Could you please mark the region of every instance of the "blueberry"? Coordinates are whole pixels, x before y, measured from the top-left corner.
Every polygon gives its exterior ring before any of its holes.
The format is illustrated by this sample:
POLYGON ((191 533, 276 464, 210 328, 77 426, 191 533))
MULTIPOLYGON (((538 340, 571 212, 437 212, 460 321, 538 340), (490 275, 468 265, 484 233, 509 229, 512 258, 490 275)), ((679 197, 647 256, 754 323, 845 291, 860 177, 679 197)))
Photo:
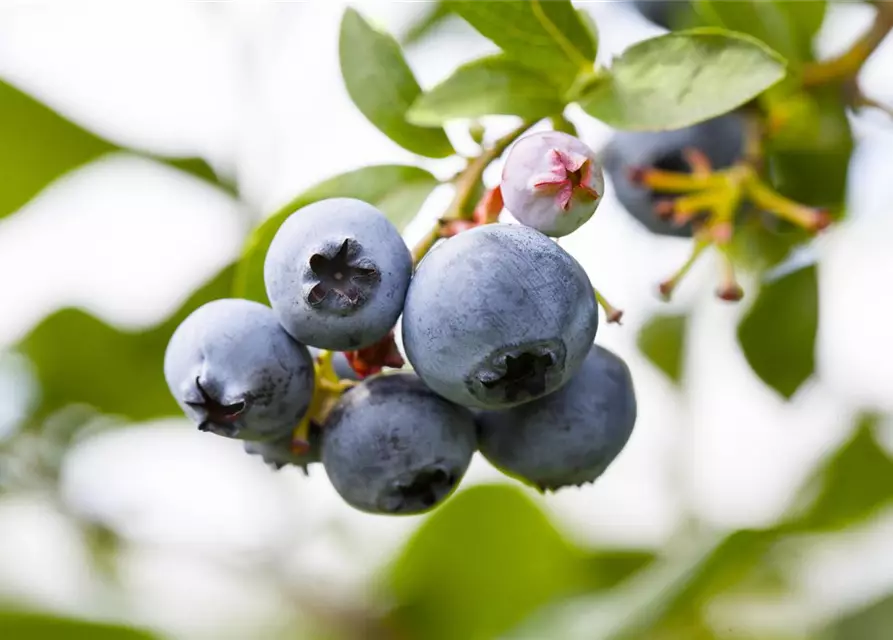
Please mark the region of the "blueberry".
POLYGON ((632 4, 641 15, 653 23, 659 26, 669 30, 673 29, 675 18, 680 14, 681 10, 686 8, 689 3, 687 0, 633 0, 632 4))
POLYGON ((251 455, 260 456, 265 463, 277 471, 287 465, 292 465, 301 469, 306 473, 309 464, 321 461, 320 454, 320 430, 316 425, 311 423, 311 428, 309 432, 309 440, 310 448, 307 453, 295 453, 292 449, 292 433, 286 433, 284 437, 268 441, 246 441, 243 445, 245 452, 251 455))
POLYGON ((534 229, 522 225, 492 224, 471 229, 444 241, 421 261, 407 295, 402 324, 404 351, 414 370, 431 389, 453 402, 472 408, 501 408, 521 404, 551 393, 563 385, 581 367, 598 328, 598 311, 591 282, 577 261, 554 242, 534 229))
POLYGON ((322 430, 322 461, 332 485, 346 502, 356 508, 370 513, 411 514, 427 511, 445 499, 464 476, 476 447, 474 419, 469 410, 449 402, 428 389, 412 371, 375 375, 346 392, 328 415, 322 430))
POLYGON ((247 440, 274 439, 291 433, 308 409, 314 390, 314 368, 309 352, 305 346, 296 342, 282 329, 271 309, 259 303, 238 299, 219 299, 199 307, 180 324, 171 337, 165 353, 164 372, 169 389, 185 413, 197 423, 199 429, 227 437, 247 440))
POLYGON ((637 406, 633 382, 627 365, 622 359, 605 348, 593 346, 581 369, 566 385, 553 394, 523 406, 501 411, 482 411, 477 415, 479 446, 482 453, 493 465, 510 475, 526 480, 544 490, 555 490, 567 486, 577 486, 597 479, 619 454, 630 438, 637 416, 637 406))
POLYGON ((276 234, 265 259, 265 285, 272 307, 284 328, 298 341, 317 348, 340 351, 357 349, 377 342, 393 328, 401 312, 412 272, 411 254, 399 232, 378 209, 362 201, 349 198, 332 198, 310 204, 295 212, 285 221, 276 234))
POLYGON ((693 148, 702 152, 710 161, 714 170, 727 168, 743 157, 745 137, 744 120, 740 115, 732 113, 685 128, 660 132, 616 132, 604 152, 604 166, 619 200, 628 212, 653 233, 668 236, 689 237, 693 234, 691 224, 677 226, 658 217, 654 210, 654 206, 658 200, 669 200, 676 196, 656 192, 631 182, 630 171, 634 168, 656 168, 668 171, 689 173, 690 168, 683 155, 684 148, 693 148))
POLYGON ((522 137, 509 150, 503 168, 500 186, 505 206, 519 222, 550 236, 558 237, 570 234, 591 218, 601 200, 604 190, 603 170, 596 160, 594 152, 576 137, 560 131, 544 131, 522 137))

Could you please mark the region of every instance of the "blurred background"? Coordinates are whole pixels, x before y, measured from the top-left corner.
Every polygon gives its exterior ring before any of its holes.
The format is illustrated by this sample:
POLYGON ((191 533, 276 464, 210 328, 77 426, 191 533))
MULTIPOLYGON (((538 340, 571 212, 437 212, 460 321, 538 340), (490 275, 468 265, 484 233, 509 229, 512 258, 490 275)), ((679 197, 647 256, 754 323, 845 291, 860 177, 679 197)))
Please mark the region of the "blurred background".
MULTIPOLYGON (((125 627, 176 639, 409 638, 472 640, 490 638, 888 638, 893 631, 893 393, 893 303, 888 289, 893 279, 893 119, 875 110, 851 116, 856 138, 848 186, 848 220, 817 241, 806 258, 819 260, 820 319, 814 375, 787 401, 754 376, 736 341, 735 326, 748 305, 721 304, 712 294, 717 265, 703 259, 671 304, 658 301, 654 287, 688 255, 689 241, 652 236, 622 210, 610 190, 592 221, 561 243, 579 259, 602 292, 625 311, 623 326, 602 324, 596 341, 621 354, 632 369, 639 402, 639 420, 627 448, 597 483, 542 496, 499 474, 477 455, 459 493, 433 514, 414 517, 371 516, 353 510, 338 497, 321 468, 271 470, 236 443, 201 433, 167 406, 161 418, 147 389, 162 384, 159 334, 192 293, 234 263, 251 228, 298 193, 328 177, 369 164, 416 163, 443 179, 460 167, 455 159, 424 161, 397 146, 367 122, 347 97, 338 66, 338 27, 347 4, 407 42, 406 56, 423 87, 434 85, 461 63, 496 49, 464 23, 448 16, 418 38, 411 30, 432 11, 433 3, 373 1, 119 3, 85 0, 74 3, 0 2, 0 254, 0 637, 141 637, 125 627), (685 314, 684 330, 672 344, 678 377, 656 367, 638 348, 639 331, 654 314, 685 314), (18 92, 27 94, 83 129, 75 134, 18 92), (805 503, 810 515, 788 529, 777 525, 805 503), (78 627, 73 617, 122 626, 78 627)), ((664 32, 622 2, 579 2, 600 25, 599 61, 608 62, 633 42, 664 32)), ((872 22, 873 8, 865 3, 832 3, 815 43, 819 59, 842 52, 872 22)), ((893 39, 888 38, 859 76, 864 92, 893 105, 893 39)), ((418 240, 450 199, 439 187, 406 230, 407 243, 418 240)), ((612 130, 571 108, 567 114, 593 149, 607 142, 612 130)), ((464 126, 446 127, 458 151, 473 154, 476 148, 464 126)), ((487 120, 489 138, 517 126, 509 117, 487 120)))

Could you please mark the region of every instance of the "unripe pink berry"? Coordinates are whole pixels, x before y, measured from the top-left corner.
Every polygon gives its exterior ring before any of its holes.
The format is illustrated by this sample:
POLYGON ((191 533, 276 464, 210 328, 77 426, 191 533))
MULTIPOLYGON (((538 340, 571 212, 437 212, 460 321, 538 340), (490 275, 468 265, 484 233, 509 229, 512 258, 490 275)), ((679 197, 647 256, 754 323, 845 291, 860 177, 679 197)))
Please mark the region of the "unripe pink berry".
POLYGON ((592 217, 605 191, 603 171, 590 148, 574 136, 559 131, 544 131, 522 137, 509 150, 503 167, 501 189, 506 209, 521 223, 550 236, 558 237, 570 234, 592 217))

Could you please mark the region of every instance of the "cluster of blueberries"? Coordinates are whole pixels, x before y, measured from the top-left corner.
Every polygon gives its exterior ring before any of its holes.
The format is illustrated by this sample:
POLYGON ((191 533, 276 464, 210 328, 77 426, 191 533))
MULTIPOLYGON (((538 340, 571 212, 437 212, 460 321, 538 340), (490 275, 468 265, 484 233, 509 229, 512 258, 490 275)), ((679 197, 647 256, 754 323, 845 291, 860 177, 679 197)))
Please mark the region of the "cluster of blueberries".
MULTIPOLYGON (((504 473, 546 491, 596 480, 626 445, 636 421, 637 407, 632 377, 624 360, 594 342, 600 318, 594 289, 582 266, 553 239, 573 232, 591 218, 604 194, 603 166, 591 149, 571 134, 544 130, 520 138, 507 152, 496 201, 513 215, 518 224, 486 220, 440 240, 417 264, 397 228, 374 206, 353 198, 329 198, 298 209, 280 226, 265 257, 264 278, 270 306, 235 298, 212 301, 195 310, 175 331, 166 350, 164 371, 171 393, 200 430, 244 441, 244 449, 277 468, 321 462, 333 486, 349 505, 370 513, 407 514, 424 512, 443 501, 462 479, 476 450, 504 473), (398 323, 403 355, 395 346, 398 323), (383 353, 397 354, 396 359, 375 359, 383 353)), ((648 134, 659 143, 662 134, 648 134)))

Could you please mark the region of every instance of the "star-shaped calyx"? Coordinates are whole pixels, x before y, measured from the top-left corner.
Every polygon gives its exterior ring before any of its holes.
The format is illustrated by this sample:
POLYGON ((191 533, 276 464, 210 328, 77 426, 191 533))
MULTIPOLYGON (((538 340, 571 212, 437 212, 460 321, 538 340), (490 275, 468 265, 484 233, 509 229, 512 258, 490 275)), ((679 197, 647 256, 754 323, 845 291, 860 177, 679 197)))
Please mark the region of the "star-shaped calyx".
POLYGON ((312 273, 317 282, 309 291, 307 299, 312 306, 320 306, 326 301, 334 306, 354 309, 363 305, 368 297, 371 287, 379 280, 379 271, 367 260, 354 259, 361 249, 352 239, 345 239, 334 255, 328 256, 321 253, 315 253, 310 257, 309 266, 312 273))
POLYGON ((548 354, 541 354, 523 353, 517 356, 506 356, 505 363, 505 372, 503 376, 495 380, 482 382, 486 388, 503 387, 506 401, 513 402, 522 397, 534 397, 542 395, 546 389, 546 375, 553 362, 552 356, 548 354))
POLYGON ((234 424, 247 408, 247 402, 243 400, 227 405, 223 404, 204 389, 197 377, 194 383, 202 398, 202 402, 186 402, 187 405, 203 413, 204 418, 197 428, 201 431, 210 432, 227 437, 234 437, 238 430, 234 424))
POLYGON ((562 211, 568 211, 571 207, 574 196, 596 199, 602 196, 592 186, 593 167, 592 160, 585 155, 572 151, 552 148, 548 151, 550 166, 548 172, 533 176, 530 181, 530 186, 534 192, 553 192, 562 211))

